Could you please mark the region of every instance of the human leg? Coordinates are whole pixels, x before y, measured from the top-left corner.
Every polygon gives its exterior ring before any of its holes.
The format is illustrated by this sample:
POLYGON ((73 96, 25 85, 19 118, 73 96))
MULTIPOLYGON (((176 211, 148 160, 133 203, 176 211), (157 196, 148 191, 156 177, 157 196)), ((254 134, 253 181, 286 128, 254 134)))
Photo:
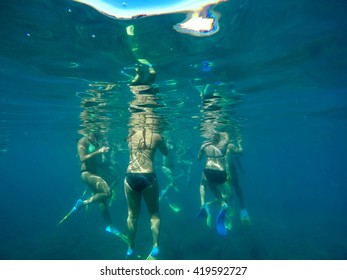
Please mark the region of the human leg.
POLYGON ((131 189, 126 180, 124 182, 124 187, 125 195, 127 203, 128 211, 127 224, 129 232, 129 249, 133 251, 134 245, 134 241, 136 233, 137 228, 137 224, 138 218, 140 214, 141 200, 141 194, 140 192, 136 192, 131 189))
POLYGON ((153 242, 153 246, 157 246, 158 244, 159 235, 160 231, 160 224, 159 203, 159 189, 157 179, 155 178, 151 184, 151 185, 146 188, 143 192, 143 196, 150 216, 151 229, 152 233, 153 242))
POLYGON ((202 174, 202 176, 200 186, 200 190, 199 188, 200 194, 200 205, 202 208, 205 204, 206 190, 207 181, 206 178, 204 174, 202 174))
POLYGON ((106 181, 100 177, 89 172, 82 172, 81 177, 82 181, 86 183, 90 188, 93 193, 93 195, 89 198, 83 201, 83 206, 85 206, 92 203, 99 202, 103 202, 105 201, 112 196, 112 193, 110 188, 106 181))
POLYGON ((242 190, 241 189, 238 178, 238 176, 236 168, 233 163, 233 165, 231 167, 231 175, 232 185, 234 189, 240 205, 240 219, 242 224, 245 225, 249 225, 251 224, 251 220, 248 213, 247 209, 245 207, 244 199, 242 190))

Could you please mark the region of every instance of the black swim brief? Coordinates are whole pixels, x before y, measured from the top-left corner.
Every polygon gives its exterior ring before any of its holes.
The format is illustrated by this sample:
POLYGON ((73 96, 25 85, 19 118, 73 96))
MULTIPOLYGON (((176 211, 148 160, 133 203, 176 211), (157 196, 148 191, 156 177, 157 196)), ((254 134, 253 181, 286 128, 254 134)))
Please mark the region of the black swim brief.
POLYGON ((156 175, 153 173, 127 173, 126 177, 125 178, 126 182, 127 182, 131 189, 137 192, 141 192, 151 185, 156 178, 156 175))
POLYGON ((204 174, 208 182, 212 184, 222 184, 226 181, 227 175, 226 171, 223 171, 211 169, 204 169, 204 174))

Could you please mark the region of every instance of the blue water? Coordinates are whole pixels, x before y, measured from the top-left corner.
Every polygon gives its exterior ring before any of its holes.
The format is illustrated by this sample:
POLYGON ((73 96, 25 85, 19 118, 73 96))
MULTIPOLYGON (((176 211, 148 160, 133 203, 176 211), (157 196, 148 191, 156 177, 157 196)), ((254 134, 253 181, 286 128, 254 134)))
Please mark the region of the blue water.
MULTIPOLYGON (((167 120, 166 132, 184 149, 183 160, 191 161, 191 172, 183 165, 177 164, 186 174, 178 180, 179 192, 173 192, 170 199, 182 209, 175 214, 165 201, 161 202, 162 229, 160 243, 162 259, 347 259, 346 181, 347 127, 347 38, 346 1, 312 1, 308 0, 280 1, 228 1, 214 8, 221 14, 219 32, 212 36, 196 37, 176 32, 172 27, 185 18, 185 14, 170 14, 127 21, 110 18, 85 5, 67 0, 14 0, 0 3, 0 160, 1 180, 0 259, 124 259, 126 244, 105 232, 97 204, 77 213, 59 227, 55 226, 86 189, 80 179, 76 143, 87 125, 81 117, 83 101, 97 91, 106 92, 97 122, 105 128, 109 136, 119 147, 120 175, 124 177, 128 156, 125 139, 127 135, 128 105, 132 97, 127 87, 128 77, 121 72, 127 67, 133 67, 139 57, 147 58, 156 68, 161 102, 166 106, 157 111, 167 120), (217 127, 234 135, 236 125, 242 134, 244 154, 241 158, 242 170, 239 175, 248 211, 252 220, 252 228, 243 228, 236 214, 232 231, 226 236, 220 236, 196 217, 199 209, 199 185, 203 164, 195 159, 202 140, 201 131, 208 122, 199 92, 193 82, 229 84, 218 104, 223 107, 217 127), (135 39, 126 35, 125 28, 132 23, 135 27, 135 39), (130 50, 134 43, 139 48, 136 54, 130 50), (109 90, 104 90, 107 84, 119 85, 109 90)), ((126 206, 121 178, 116 189, 117 196, 111 208, 112 218, 119 229, 126 232, 126 206)), ((143 208, 136 243, 138 252, 145 254, 151 250, 151 239, 147 211, 143 208)), ((165 178, 158 167, 158 179, 161 186, 166 184, 165 178)))

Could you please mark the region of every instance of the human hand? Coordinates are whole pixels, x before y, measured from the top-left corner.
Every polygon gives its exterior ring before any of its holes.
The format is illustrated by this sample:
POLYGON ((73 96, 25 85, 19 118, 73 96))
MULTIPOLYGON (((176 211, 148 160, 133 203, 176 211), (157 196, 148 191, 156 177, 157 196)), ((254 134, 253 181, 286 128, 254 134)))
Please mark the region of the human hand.
POLYGON ((110 148, 108 146, 104 146, 100 148, 99 151, 100 153, 104 153, 108 152, 110 148))
POLYGON ((238 147, 238 149, 240 153, 243 152, 243 149, 241 141, 242 142, 240 139, 237 141, 238 147))

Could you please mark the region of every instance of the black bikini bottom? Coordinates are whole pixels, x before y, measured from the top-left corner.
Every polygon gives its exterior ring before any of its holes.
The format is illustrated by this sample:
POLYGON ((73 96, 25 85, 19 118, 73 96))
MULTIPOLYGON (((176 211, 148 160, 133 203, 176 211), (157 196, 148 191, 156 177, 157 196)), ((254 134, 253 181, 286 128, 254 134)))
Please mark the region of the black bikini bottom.
POLYGON ((137 192, 141 192, 151 185, 156 178, 156 175, 153 173, 128 173, 125 179, 131 189, 137 192))
POLYGON ((226 181, 227 175, 226 171, 223 171, 211 169, 204 169, 204 174, 208 182, 214 184, 222 184, 226 181))

